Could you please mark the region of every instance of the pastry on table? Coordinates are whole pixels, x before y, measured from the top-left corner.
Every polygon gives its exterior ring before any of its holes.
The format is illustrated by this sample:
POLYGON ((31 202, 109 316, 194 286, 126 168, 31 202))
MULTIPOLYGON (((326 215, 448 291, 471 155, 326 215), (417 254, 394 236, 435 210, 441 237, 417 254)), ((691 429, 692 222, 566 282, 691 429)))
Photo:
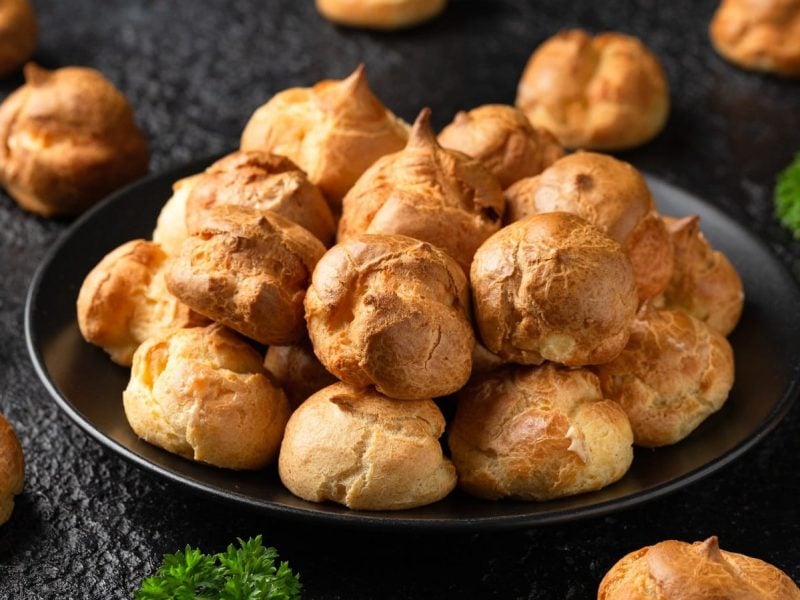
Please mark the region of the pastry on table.
POLYGON ((551 364, 538 367, 508 367, 475 379, 459 393, 456 415, 450 427, 448 443, 458 473, 459 485, 470 494, 489 499, 509 498, 525 500, 546 500, 597 490, 618 480, 628 471, 633 458, 633 436, 626 415, 617 404, 604 398, 595 375, 584 369, 563 369, 551 364))
POLYGON ((454 392, 465 384, 471 372, 474 337, 469 317, 469 295, 466 277, 456 262, 441 250, 428 243, 397 235, 365 235, 354 237, 333 247, 318 263, 305 300, 308 329, 315 353, 327 370, 343 381, 359 388, 374 384, 378 391, 390 397, 405 400, 439 397, 454 392))
POLYGON ((607 155, 590 152, 577 152, 558 160, 538 176, 521 180, 505 192, 507 203, 506 221, 512 222, 532 214, 557 211, 573 213, 587 220, 622 245, 634 268, 640 301, 656 296, 665 290, 673 271, 673 252, 669 234, 657 210, 652 196, 644 178, 632 165, 607 155))
POLYGON ((402 151, 379 159, 361 177, 344 199, 343 212, 338 231, 338 242, 346 241, 361 233, 401 234, 437 245, 455 259, 467 274, 474 253, 483 242, 501 227, 504 205, 501 187, 495 177, 478 161, 460 152, 441 148, 430 125, 430 110, 423 109, 414 124, 407 145, 402 151))
POLYGON ((253 470, 263 468, 275 459, 290 411, 285 395, 265 374, 260 355, 237 335, 217 323, 206 327, 174 330, 166 334, 149 339, 139 347, 134 355, 130 381, 123 394, 125 414, 134 432, 145 441, 186 458, 224 468, 253 470))
POLYGON ((619 356, 610 362, 594 368, 601 382, 605 396, 619 403, 629 417, 637 445, 651 447, 673 444, 683 439, 693 431, 710 415, 720 409, 728 397, 734 381, 734 360, 732 348, 724 336, 714 331, 702 322, 680 311, 657 310, 645 305, 632 326, 628 344, 619 356))
POLYGON ((700 230, 700 219, 697 215, 681 218, 662 217, 672 238, 675 259, 672 278, 662 296, 657 299, 657 306, 683 311, 704 322, 714 330, 726 336, 732 332, 741 317, 744 303, 744 294, 742 281, 734 267, 723 253, 713 249, 700 230))
POLYGON ((382 30, 390 30, 410 27, 431 19, 441 13, 447 4, 447 0, 316 0, 316 6, 319 12, 326 18, 335 23, 348 26, 382 30))
POLYGON ((206 324, 207 319, 196 313, 167 291, 165 279, 168 257, 158 243, 142 240, 133 240, 118 247, 105 256, 84 279, 77 299, 77 314, 80 331, 86 341, 103 348, 118 365, 130 366, 134 352, 142 342, 151 337, 176 328, 190 327, 206 324))
POLYGON ((800 0, 723 0, 714 15, 709 30, 711 40, 716 50, 728 60, 744 69, 767 72, 788 77, 800 77, 800 0))
POLYGON ((471 275, 475 319, 482 343, 490 351, 506 361, 524 364, 539 364, 547 360, 574 367, 606 362, 616 357, 626 345, 638 304, 633 269, 621 246, 585 220, 569 213, 552 212, 533 215, 505 227, 486 241, 475 254, 471 275))
POLYGON ((13 427, 1 413, 0 416, 0 526, 10 519, 14 506, 14 497, 22 493, 24 485, 24 461, 23 452, 13 427))
POLYGON ((443 147, 460 151, 481 161, 497 178, 504 189, 520 179, 538 174, 565 154, 554 136, 547 130, 532 126, 523 112, 512 106, 497 104, 482 105, 467 112, 458 112, 452 122, 441 131, 437 139, 443 147))
POLYGON ((289 346, 269 346, 264 361, 264 367, 274 380, 284 391, 292 408, 296 408, 310 396, 321 389, 337 382, 337 378, 327 371, 316 356, 309 339, 305 338, 300 342, 289 346))
POLYGON ((325 252, 323 244, 307 230, 275 213, 239 206, 219 206, 204 213, 202 222, 194 233, 183 242, 180 253, 170 262, 166 275, 167 287, 172 294, 197 312, 263 344, 287 345, 300 341, 305 333, 303 300, 315 265, 325 252))
POLYGON ((0 183, 23 208, 46 217, 76 215, 116 189, 144 175, 147 171, 149 158, 146 140, 135 123, 132 109, 123 95, 97 70, 80 67, 65 67, 51 72, 30 62, 24 69, 26 83, 6 98, 0 107, 0 183))
POLYGON ((29 0, 1 0, 0 5, 0 77, 15 71, 29 59, 35 50, 38 36, 38 30, 36 14, 29 0))
POLYGON ((294 494, 312 502, 334 501, 355 510, 391 510, 412 508, 432 503, 444 498, 456 486, 456 474, 453 465, 443 454, 439 439, 445 428, 445 420, 435 403, 430 398, 400 402, 386 397, 371 388, 360 389, 344 383, 337 383, 319 391, 306 400, 292 415, 286 429, 279 456, 279 472, 282 483, 294 494))
POLYGON ((342 199, 363 172, 379 157, 401 150, 407 140, 407 125, 390 112, 370 90, 363 64, 344 80, 324 80, 309 88, 292 88, 278 93, 253 113, 242 134, 241 150, 263 150, 288 157, 306 173, 311 181, 323 192, 333 208, 339 207, 342 199))
POLYGON ((615 32, 607 32, 593 36, 580 29, 561 31, 543 43, 531 55, 518 84, 516 105, 524 111, 533 125, 547 129, 566 147, 606 150, 620 150, 642 145, 658 134, 666 123, 670 105, 668 83, 662 66, 650 50, 637 38, 615 32))
POLYGON ((199 179, 199 175, 193 175, 179 180, 172 185, 173 194, 167 201, 162 208, 157 219, 156 227, 152 235, 153 241, 159 243, 164 251, 171 256, 179 254, 183 241, 190 236, 186 224, 186 205, 192 188, 199 179))
POLYGON ((713 599, 738 600, 800 600, 800 589, 784 572, 769 563, 741 554, 721 550, 715 535, 702 542, 688 543, 672 540, 663 541, 630 553, 617 562, 606 574, 599 587, 597 600, 709 600, 713 599))

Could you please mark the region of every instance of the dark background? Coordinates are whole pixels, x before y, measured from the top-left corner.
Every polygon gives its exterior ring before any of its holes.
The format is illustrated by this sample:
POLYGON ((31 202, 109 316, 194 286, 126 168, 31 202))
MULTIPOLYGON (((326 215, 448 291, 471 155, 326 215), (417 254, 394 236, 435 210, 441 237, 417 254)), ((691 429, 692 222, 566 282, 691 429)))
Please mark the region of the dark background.
MULTIPOLYGON (((49 68, 73 64, 97 67, 127 95, 152 146, 151 173, 236 147, 240 131, 253 110, 280 89, 346 75, 363 60, 375 92, 400 116, 410 121, 422 106, 431 106, 437 127, 449 121, 456 110, 490 102, 513 102, 518 77, 532 49, 561 28, 578 25, 593 30, 615 29, 640 36, 662 60, 671 83, 673 107, 665 133, 645 147, 620 156, 718 205, 765 240, 796 275, 800 277, 800 245, 773 220, 771 194, 775 176, 800 148, 800 84, 736 70, 712 52, 706 28, 717 2, 457 0, 436 21, 404 33, 380 34, 338 28, 320 19, 309 0, 196 1, 36 0, 42 37, 34 59, 49 68)), ((135 468, 90 439, 61 413, 35 377, 23 340, 23 308, 25 292, 40 258, 69 223, 31 217, 0 191, 0 409, 17 428, 27 460, 27 483, 11 521, 0 529, 0 598, 126 598, 158 566, 162 555, 190 543, 215 552, 239 536, 263 535, 302 575, 306 598, 481 598, 592 599, 604 572, 626 552, 670 537, 690 541, 718 533, 723 547, 769 560, 800 581, 800 404, 764 442, 721 472, 658 501, 611 516, 571 524, 474 535, 371 533, 275 519, 201 497, 135 468)), ((21 83, 19 75, 0 81, 0 99, 21 83)))

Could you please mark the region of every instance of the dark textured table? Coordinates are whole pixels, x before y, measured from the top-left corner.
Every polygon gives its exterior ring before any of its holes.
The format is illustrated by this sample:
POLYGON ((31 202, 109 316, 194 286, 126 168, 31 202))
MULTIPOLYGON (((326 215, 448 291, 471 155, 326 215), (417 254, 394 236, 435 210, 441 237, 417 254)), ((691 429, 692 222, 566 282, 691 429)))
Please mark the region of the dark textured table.
MULTIPOLYGON (((147 2, 130 0, 34 0, 40 19, 41 41, 34 59, 48 67, 78 64, 99 68, 127 94, 152 145, 152 173, 234 147, 250 112, 278 90, 347 74, 360 61, 366 62, 374 89, 395 112, 409 121, 426 104, 440 127, 458 110, 489 102, 513 102, 516 83, 530 51, 546 37, 567 26, 620 30, 641 36, 664 62, 671 83, 673 107, 666 131, 648 146, 622 155, 627 160, 718 205, 765 240, 796 275, 800 277, 800 245, 772 220, 771 193, 774 177, 800 147, 800 84, 743 72, 722 61, 710 48, 705 29, 717 2, 457 0, 435 22, 404 33, 382 34, 340 29, 320 19, 309 0, 196 1, 147 2)), ((371 533, 275 519, 201 497, 133 467, 93 441, 62 414, 36 378, 25 347, 22 321, 25 292, 40 258, 68 224, 29 216, 0 192, 0 409, 17 428, 27 459, 27 483, 11 521, 0 529, 0 598, 126 598, 160 562, 162 554, 190 543, 215 552, 234 539, 262 533, 302 575, 306 598, 497 598, 592 599, 603 574, 623 553, 668 538, 695 540, 718 533, 723 547, 769 560, 800 581, 800 404, 762 444, 719 473, 660 500, 611 516, 570 524, 507 532, 464 535, 371 533)), ((0 98, 21 82, 19 76, 0 81, 0 98)))

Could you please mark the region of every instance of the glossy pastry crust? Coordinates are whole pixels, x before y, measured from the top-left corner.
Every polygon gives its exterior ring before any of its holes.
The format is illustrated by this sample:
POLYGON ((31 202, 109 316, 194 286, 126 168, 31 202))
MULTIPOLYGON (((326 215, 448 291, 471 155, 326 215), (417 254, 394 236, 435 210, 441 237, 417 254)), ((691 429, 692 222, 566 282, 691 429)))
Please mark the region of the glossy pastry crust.
POLYGON ((436 502, 446 496, 456 486, 456 474, 452 464, 443 454, 439 439, 445 429, 445 420, 435 403, 429 399, 398 402, 379 394, 371 388, 359 389, 344 383, 336 383, 318 392, 306 400, 290 418, 280 451, 279 472, 282 482, 293 494, 313 502, 333 501, 357 510, 392 510, 412 508, 436 502))
POLYGON ((13 427, 1 413, 0 416, 0 526, 10 519, 14 506, 14 497, 22 493, 24 485, 24 459, 22 449, 13 427))
POLYGON ((430 125, 430 110, 423 109, 415 122, 406 147, 400 152, 379 159, 362 176, 344 199, 343 212, 338 231, 338 240, 342 242, 364 233, 404 235, 439 246, 458 262, 467 274, 474 253, 483 242, 501 227, 504 205, 501 187, 496 179, 479 161, 459 152, 441 148, 430 125))
POLYGON ((710 35, 713 45, 720 54, 730 61, 746 69, 768 72, 789 77, 800 77, 800 0, 722 0, 710 24, 710 35))
POLYGON ((523 364, 539 364, 547 360, 574 367, 607 362, 617 356, 625 346, 638 304, 633 270, 620 245, 583 219, 569 213, 553 212, 533 215, 505 227, 484 243, 474 256, 471 275, 475 318, 482 342, 488 350, 508 361, 523 364))
POLYGON ((564 155, 564 151, 554 136, 547 130, 532 126, 523 112, 512 106, 496 104, 491 104, 478 107, 467 112, 462 111, 457 113, 452 123, 445 127, 438 136, 438 141, 443 147, 459 151, 479 160, 494 174, 504 189, 521 179, 537 175, 564 155))
POLYGON ((442 12, 447 4, 447 0, 316 0, 317 9, 325 18, 338 24, 356 27, 384 30, 400 29, 413 26, 433 18, 442 12))
POLYGON ((340 379, 357 387, 372 385, 389 397, 406 400, 436 397, 454 392, 465 384, 471 371, 474 338, 469 318, 469 298, 466 278, 456 262, 442 251, 430 244, 403 236, 387 235, 360 235, 333 247, 318 263, 305 301, 308 330, 317 356, 326 368, 340 379))
POLYGON ((516 105, 524 111, 533 125, 549 129, 565 147, 617 150, 639 146, 654 137, 665 125, 669 110, 669 92, 667 80, 660 62, 638 38, 614 32, 608 32, 593 36, 580 29, 563 31, 547 40, 534 51, 525 68, 518 86, 516 105))
POLYGON ((713 536, 702 542, 688 543, 670 540, 640 549, 625 556, 610 569, 601 582, 597 596, 597 600, 707 600, 711 599, 740 600, 800 600, 800 590, 789 577, 773 565, 745 555, 720 550, 717 537, 713 536))
POLYGON ((324 80, 309 88, 293 88, 280 92, 255 111, 244 129, 241 140, 241 150, 262 150, 286 156, 306 172, 311 182, 318 186, 334 208, 340 206, 342 198, 366 169, 381 156, 402 150, 407 138, 407 125, 392 114, 369 89, 363 64, 344 80, 324 80))
POLYGON ((18 69, 30 58, 35 49, 38 37, 38 28, 36 15, 29 0, 0 0, 0 76, 6 75, 18 69))
POLYGON ((0 107, 0 182, 14 199, 25 209, 47 217, 76 215, 112 191, 147 173, 148 159, 147 142, 135 123, 131 108, 124 96, 99 71, 81 67, 65 67, 51 72, 29 62, 24 69, 26 84, 7 97, 0 107))
POLYGON ((599 489, 621 478, 630 466, 633 457, 632 448, 633 437, 627 417, 617 404, 603 398, 597 378, 585 369, 567 370, 549 364, 542 367, 509 367, 475 379, 459 393, 457 411, 449 433, 448 442, 458 474, 460 486, 471 494, 488 499, 509 498, 528 500, 546 500, 599 489))

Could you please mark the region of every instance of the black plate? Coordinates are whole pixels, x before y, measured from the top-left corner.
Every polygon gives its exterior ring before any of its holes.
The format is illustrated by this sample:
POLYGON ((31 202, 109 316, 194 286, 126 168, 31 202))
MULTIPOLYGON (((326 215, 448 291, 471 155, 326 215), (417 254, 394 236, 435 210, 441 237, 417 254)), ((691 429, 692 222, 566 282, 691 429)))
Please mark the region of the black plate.
POLYGON ((103 351, 82 341, 76 321, 75 302, 84 277, 106 253, 127 240, 151 236, 159 210, 171 193, 171 184, 179 178, 201 171, 211 160, 203 160, 142 181, 114 195, 76 221, 44 259, 33 280, 26 305, 25 324, 27 343, 35 367, 46 388, 69 417, 97 440, 125 458, 164 477, 220 498, 256 507, 272 514, 369 527, 470 530, 545 524, 595 516, 630 507, 673 491, 720 469, 762 439, 786 413, 797 394, 800 363, 800 292, 791 276, 765 246, 741 226, 705 202, 654 178, 648 180, 662 212, 673 215, 700 214, 703 230, 712 243, 727 254, 744 279, 747 299, 742 320, 730 340, 735 350, 737 378, 727 404, 681 444, 656 450, 637 449, 631 470, 616 484, 597 492, 544 503, 478 501, 458 492, 434 505, 406 511, 375 513, 355 512, 330 504, 312 504, 294 497, 282 487, 275 471, 241 473, 195 464, 140 441, 126 423, 120 394, 128 381, 128 370, 114 365, 103 351))

